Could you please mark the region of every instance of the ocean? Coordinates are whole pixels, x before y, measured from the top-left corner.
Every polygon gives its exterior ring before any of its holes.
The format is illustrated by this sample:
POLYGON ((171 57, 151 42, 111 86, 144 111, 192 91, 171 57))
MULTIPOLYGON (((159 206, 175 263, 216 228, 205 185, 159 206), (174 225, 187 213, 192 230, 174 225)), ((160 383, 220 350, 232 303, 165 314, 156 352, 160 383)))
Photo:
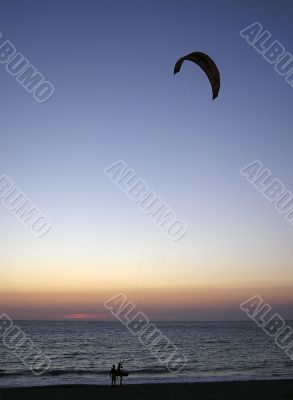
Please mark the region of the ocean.
POLYGON ((281 350, 276 345, 273 339, 268 336, 253 322, 155 322, 157 326, 186 357, 188 361, 183 369, 177 373, 170 373, 163 364, 159 361, 120 322, 44 321, 14 321, 27 335, 51 360, 51 367, 41 376, 34 375, 25 364, 0 341, 0 387, 69 384, 110 384, 109 371, 112 365, 122 361, 125 369, 130 373, 124 383, 192 382, 203 381, 265 379, 288 379, 293 377, 293 361, 281 350))

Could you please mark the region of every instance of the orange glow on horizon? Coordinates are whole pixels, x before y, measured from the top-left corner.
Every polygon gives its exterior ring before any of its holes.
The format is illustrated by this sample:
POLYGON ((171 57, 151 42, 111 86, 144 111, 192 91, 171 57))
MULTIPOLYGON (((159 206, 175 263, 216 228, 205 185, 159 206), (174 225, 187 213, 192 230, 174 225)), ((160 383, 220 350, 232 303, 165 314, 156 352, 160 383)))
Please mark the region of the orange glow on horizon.
POLYGON ((80 320, 89 319, 97 319, 98 317, 98 315, 94 314, 90 314, 84 313, 82 314, 74 314, 66 315, 62 318, 67 319, 82 319, 80 320))
POLYGON ((241 303, 254 295, 258 294, 267 302, 275 306, 293 306, 293 291, 291 286, 285 287, 254 287, 250 288, 244 287, 227 288, 206 287, 184 288, 154 288, 111 290, 83 291, 67 293, 58 293, 4 292, 0 292, 0 299, 1 309, 13 317, 21 319, 65 319, 80 320, 84 319, 109 320, 114 318, 105 308, 103 303, 118 293, 124 293, 129 301, 133 301, 139 311, 146 312, 150 318, 157 318, 161 319, 168 318, 173 313, 175 319, 187 314, 194 318, 201 314, 212 310, 222 312, 229 309, 238 310, 241 303))

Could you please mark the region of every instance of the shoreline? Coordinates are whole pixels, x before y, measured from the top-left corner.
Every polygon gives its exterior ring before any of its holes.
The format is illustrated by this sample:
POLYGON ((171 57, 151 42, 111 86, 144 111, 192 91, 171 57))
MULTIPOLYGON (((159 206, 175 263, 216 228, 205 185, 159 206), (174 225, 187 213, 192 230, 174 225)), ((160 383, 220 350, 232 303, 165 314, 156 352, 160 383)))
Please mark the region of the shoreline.
POLYGON ((293 380, 289 379, 274 380, 225 381, 218 382, 176 383, 159 383, 137 384, 126 384, 113 388, 109 385, 66 384, 28 387, 0 388, 0 400, 36 400, 41 398, 45 400, 49 399, 64 400, 68 398, 73 400, 81 399, 85 400, 94 398, 96 396, 104 400, 117 398, 122 399, 137 399, 141 400, 153 398, 187 399, 224 400, 234 400, 239 398, 252 399, 293 400, 293 380))
MULTIPOLYGON (((123 386, 146 385, 146 386, 153 385, 197 384, 228 383, 236 382, 241 383, 250 382, 285 381, 289 381, 293 380, 293 376, 289 377, 280 376, 276 377, 265 377, 261 376, 249 377, 245 376, 241 377, 237 376, 237 377, 200 378, 174 378, 158 378, 154 379, 150 378, 146 379, 146 378, 141 379, 137 378, 125 379, 123 382, 123 386)), ((100 382, 93 378, 90 382, 87 377, 84 381, 80 380, 75 383, 59 381, 61 382, 43 383, 36 383, 24 385, 20 384, 10 385, 9 384, 1 385, 1 379, 3 375, 0 379, 0 391, 6 389, 25 389, 59 387, 83 386, 88 387, 105 387, 110 386, 110 379, 100 382)), ((119 384, 119 379, 117 381, 119 384)))

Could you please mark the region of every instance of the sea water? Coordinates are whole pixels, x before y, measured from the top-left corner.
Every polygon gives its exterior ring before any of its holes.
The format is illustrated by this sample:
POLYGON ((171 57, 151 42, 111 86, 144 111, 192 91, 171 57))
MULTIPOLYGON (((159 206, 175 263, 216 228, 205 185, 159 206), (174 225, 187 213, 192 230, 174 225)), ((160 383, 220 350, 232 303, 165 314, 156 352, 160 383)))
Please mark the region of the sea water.
POLYGON ((0 342, 0 387, 63 384, 110 384, 109 372, 112 365, 122 362, 129 375, 125 379, 125 383, 188 382, 228 380, 273 379, 288 379, 293 377, 293 362, 282 350, 277 347, 274 341, 253 322, 154 322, 157 326, 188 360, 181 372, 173 374, 141 344, 138 339, 119 322, 46 321, 14 321, 26 334, 51 360, 51 367, 42 376, 35 376, 23 362, 0 342))

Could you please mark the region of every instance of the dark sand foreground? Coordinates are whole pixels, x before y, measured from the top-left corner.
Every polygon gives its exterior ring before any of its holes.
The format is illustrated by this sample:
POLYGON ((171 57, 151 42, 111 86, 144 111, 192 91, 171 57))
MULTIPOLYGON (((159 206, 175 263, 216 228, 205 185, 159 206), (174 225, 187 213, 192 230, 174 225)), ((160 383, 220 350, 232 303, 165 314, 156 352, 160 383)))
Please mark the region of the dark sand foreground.
POLYGON ((116 399, 141 400, 168 399, 184 400, 182 399, 217 400, 242 400, 254 399, 273 400, 293 400, 293 381, 289 380, 278 380, 274 381, 227 382, 177 384, 128 385, 127 384, 121 387, 112 388, 108 386, 72 385, 25 388, 0 389, 0 399, 3 400, 68 400, 85 400, 100 399, 105 400, 116 399))

